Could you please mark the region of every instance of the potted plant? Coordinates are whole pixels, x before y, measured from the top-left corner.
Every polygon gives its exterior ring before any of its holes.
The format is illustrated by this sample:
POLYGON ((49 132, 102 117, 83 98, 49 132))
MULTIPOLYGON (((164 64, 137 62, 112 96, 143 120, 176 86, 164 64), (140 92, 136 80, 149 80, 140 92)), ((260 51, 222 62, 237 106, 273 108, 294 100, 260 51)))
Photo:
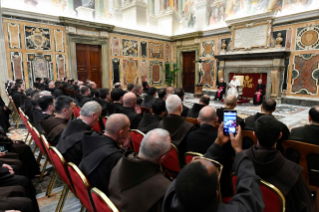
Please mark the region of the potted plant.
POLYGON ((173 63, 173 66, 171 70, 171 66, 170 63, 166 63, 165 66, 165 82, 167 86, 174 86, 175 84, 176 77, 176 73, 179 72, 179 68, 178 68, 176 63, 173 63))

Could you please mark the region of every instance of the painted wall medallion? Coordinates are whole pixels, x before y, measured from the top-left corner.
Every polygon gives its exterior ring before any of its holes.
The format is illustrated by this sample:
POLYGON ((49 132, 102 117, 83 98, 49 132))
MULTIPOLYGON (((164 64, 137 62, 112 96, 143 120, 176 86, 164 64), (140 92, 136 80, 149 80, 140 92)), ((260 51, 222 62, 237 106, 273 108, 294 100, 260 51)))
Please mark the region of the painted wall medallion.
POLYGON ((314 25, 316 26, 312 26, 297 28, 296 42, 296 46, 295 49, 298 50, 318 50, 319 48, 319 25, 314 25))
POLYGON ((138 57, 138 41, 132 40, 122 39, 122 55, 125 56, 138 57))
POLYGON ((203 41, 202 44, 202 50, 201 48, 202 53, 201 56, 204 57, 213 57, 214 55, 215 43, 214 39, 213 41, 203 41))
POLYGON ((25 26, 25 33, 26 45, 26 49, 35 50, 51 50, 50 31, 50 29, 40 28, 35 27, 25 26))

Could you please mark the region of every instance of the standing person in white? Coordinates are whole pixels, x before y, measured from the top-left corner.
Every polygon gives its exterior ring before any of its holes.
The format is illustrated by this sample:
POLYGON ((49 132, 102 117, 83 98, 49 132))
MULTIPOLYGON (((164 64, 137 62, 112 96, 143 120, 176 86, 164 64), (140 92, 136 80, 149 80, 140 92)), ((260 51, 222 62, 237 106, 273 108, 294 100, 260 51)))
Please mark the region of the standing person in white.
POLYGON ((236 97, 237 99, 238 97, 237 87, 241 86, 240 85, 240 83, 238 79, 236 79, 236 75, 235 77, 234 75, 231 81, 228 85, 229 88, 227 92, 227 95, 235 95, 236 97))

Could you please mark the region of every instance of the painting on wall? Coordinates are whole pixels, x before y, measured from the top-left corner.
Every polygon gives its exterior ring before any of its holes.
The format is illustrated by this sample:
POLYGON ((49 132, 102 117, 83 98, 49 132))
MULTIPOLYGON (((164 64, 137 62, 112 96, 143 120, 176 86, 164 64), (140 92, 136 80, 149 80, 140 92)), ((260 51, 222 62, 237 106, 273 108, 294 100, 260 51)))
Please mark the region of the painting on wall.
POLYGON ((303 54, 301 55, 296 55, 294 58, 293 70, 292 73, 291 92, 297 94, 301 94, 316 95, 318 92, 319 69, 318 67, 319 59, 319 55, 313 54, 303 54))
POLYGON ((60 11, 65 11, 66 9, 68 4, 67 0, 52 0, 52 3, 55 8, 56 9, 60 11))
POLYGON ((194 27, 196 23, 195 10, 194 1, 192 0, 188 0, 184 3, 183 10, 183 15, 184 23, 184 27, 188 28, 192 28, 194 27))
POLYGON ((296 45, 295 49, 298 50, 318 50, 319 48, 319 35, 318 37, 319 31, 319 25, 315 25, 313 26, 312 26, 297 28, 296 41, 296 45))
POLYGON ((57 78, 64 78, 66 75, 66 62, 65 55, 56 55, 56 62, 57 74, 57 78))
POLYGON ((200 74, 200 78, 199 82, 205 87, 212 88, 214 83, 214 60, 207 60, 202 63, 201 62, 200 74))
POLYGON ((141 78, 146 77, 147 79, 147 66, 148 68, 147 64, 147 60, 142 60, 141 63, 141 78))
POLYGON ((149 44, 149 57, 152 58, 159 59, 163 59, 163 44, 159 43, 155 43, 151 42, 149 44))
POLYGON ((21 49, 21 42, 20 29, 19 24, 9 23, 7 24, 8 34, 9 48, 12 49, 21 49))
POLYGON ((113 80, 113 84, 118 83, 116 82, 120 82, 120 75, 121 77, 120 70, 120 59, 116 58, 113 58, 112 60, 112 64, 113 80))
POLYGON ((119 38, 115 37, 112 37, 111 40, 111 52, 112 56, 120 56, 120 45, 119 47, 120 43, 119 38))
POLYGON ((170 44, 165 44, 165 58, 166 60, 170 60, 171 55, 170 52, 171 54, 170 44))
POLYGON ((138 57, 138 41, 132 40, 122 39, 122 54, 123 56, 138 57))
POLYGON ((145 41, 141 41, 140 45, 141 43, 141 57, 146 58, 147 56, 147 42, 145 41))
POLYGON ((21 52, 10 52, 11 65, 12 71, 12 76, 14 80, 19 79, 20 79, 24 80, 23 63, 23 57, 21 52))
POLYGON ((58 52, 65 52, 64 45, 64 31, 56 29, 55 28, 54 33, 55 47, 55 51, 58 52))
POLYGON ((207 18, 206 16, 208 26, 212 26, 220 24, 223 24, 225 21, 225 12, 224 14, 225 8, 225 1, 223 0, 209 0, 207 3, 207 18))
POLYGON ((137 84, 138 82, 138 60, 130 59, 123 59, 123 83, 125 86, 129 84, 130 83, 137 84))
POLYGON ((40 28, 29 26, 25 26, 25 35, 26 49, 31 50, 51 50, 50 30, 51 29, 40 28))
POLYGON ((202 52, 201 56, 204 57, 212 57, 214 56, 215 42, 214 40, 210 41, 203 41, 202 44, 201 52, 202 52))
POLYGON ((163 62, 159 61, 150 61, 149 67, 150 67, 149 75, 150 77, 150 85, 161 85, 163 82, 163 62))
POLYGON ((53 68, 52 55, 46 54, 42 55, 36 54, 27 54, 27 62, 29 81, 29 85, 33 87, 33 83, 37 77, 42 78, 49 78, 52 80, 54 80, 53 72, 53 68))

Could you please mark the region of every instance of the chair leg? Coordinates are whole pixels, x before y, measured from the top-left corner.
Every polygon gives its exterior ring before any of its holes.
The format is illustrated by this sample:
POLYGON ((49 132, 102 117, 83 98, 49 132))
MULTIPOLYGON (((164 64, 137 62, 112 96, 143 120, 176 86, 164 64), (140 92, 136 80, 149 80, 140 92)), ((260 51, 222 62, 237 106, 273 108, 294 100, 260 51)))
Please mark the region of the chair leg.
POLYGON ((67 185, 66 184, 66 189, 63 200, 62 201, 59 211, 60 212, 64 211, 63 210, 64 205, 68 195, 69 190, 67 185))
POLYGON ((79 212, 84 212, 85 208, 83 205, 81 208, 81 211, 79 212))
POLYGON ((57 169, 55 169, 51 177, 51 180, 49 185, 47 189, 46 196, 50 197, 52 193, 52 191, 54 187, 58 174, 56 170, 57 169))
POLYGON ((31 135, 28 143, 29 147, 32 143, 32 137, 31 135))
POLYGON ((42 169, 42 171, 38 182, 41 182, 45 171, 46 167, 48 163, 48 158, 46 158, 46 160, 42 169))
POLYGON ((37 147, 37 146, 36 144, 33 150, 33 154, 35 154, 37 147))
POLYGON ((66 192, 68 188, 68 187, 69 186, 65 185, 62 192, 57 206, 55 212, 63 211, 61 209, 61 205, 63 201, 63 200, 65 197, 66 192))
POLYGON ((17 130, 18 129, 21 122, 21 116, 18 116, 17 128, 16 126, 17 130))
POLYGON ((42 158, 42 152, 40 152, 37 159, 37 163, 39 164, 42 158))
POLYGON ((28 130, 28 133, 26 137, 24 142, 25 142, 26 145, 27 143, 27 142, 30 132, 28 130))

